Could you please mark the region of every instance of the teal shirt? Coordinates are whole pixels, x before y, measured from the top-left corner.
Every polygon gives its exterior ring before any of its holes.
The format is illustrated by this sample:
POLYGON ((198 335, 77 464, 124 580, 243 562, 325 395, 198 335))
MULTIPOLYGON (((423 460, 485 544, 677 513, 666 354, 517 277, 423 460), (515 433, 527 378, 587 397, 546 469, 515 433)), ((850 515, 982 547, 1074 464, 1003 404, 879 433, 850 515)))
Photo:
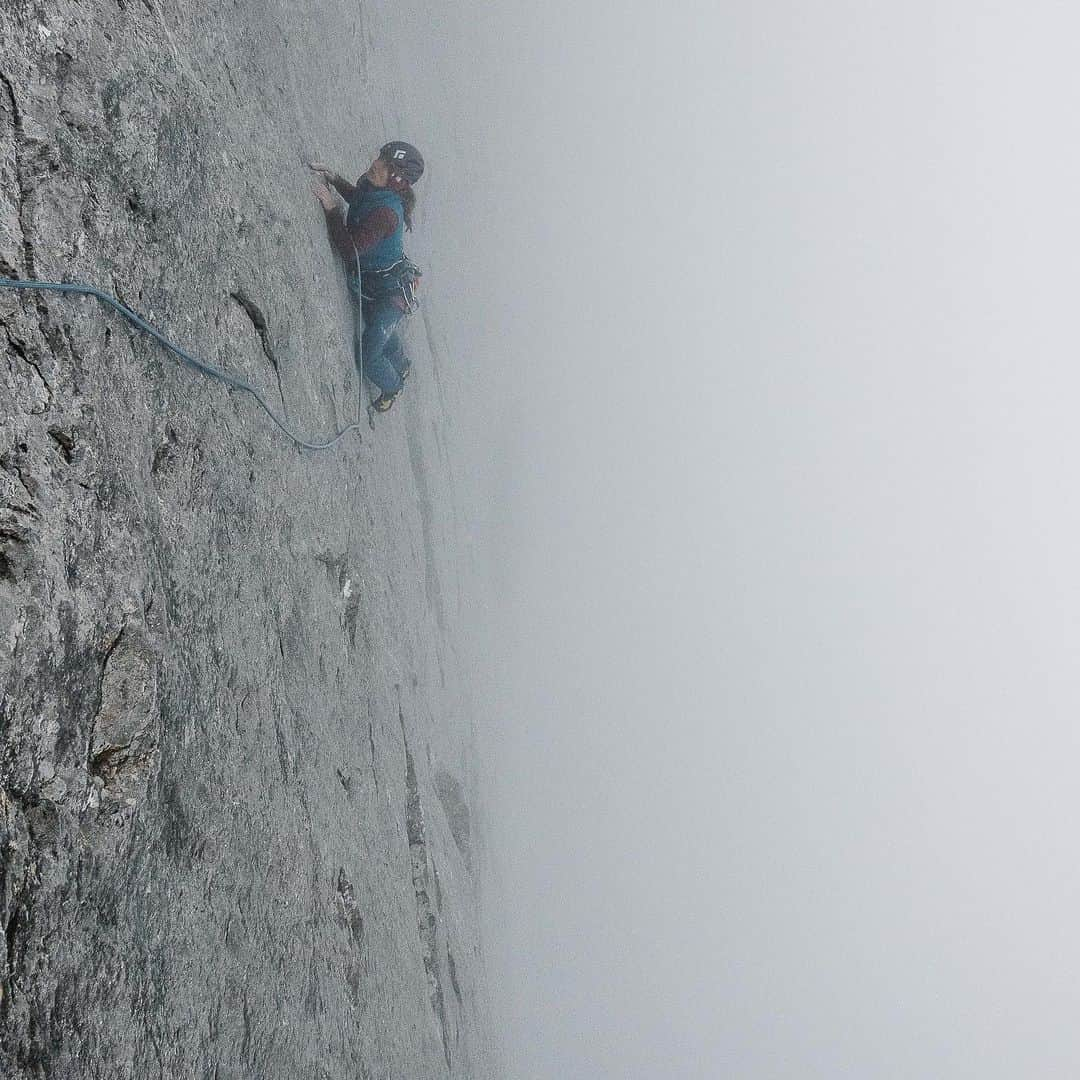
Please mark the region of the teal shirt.
POLYGON ((397 216, 397 226, 393 232, 365 251, 358 254, 359 270, 364 271, 374 271, 385 270, 404 258, 403 242, 404 228, 404 207, 400 196, 388 188, 379 188, 361 182, 349 202, 347 224, 350 231, 358 226, 372 211, 384 207, 391 209, 397 216))

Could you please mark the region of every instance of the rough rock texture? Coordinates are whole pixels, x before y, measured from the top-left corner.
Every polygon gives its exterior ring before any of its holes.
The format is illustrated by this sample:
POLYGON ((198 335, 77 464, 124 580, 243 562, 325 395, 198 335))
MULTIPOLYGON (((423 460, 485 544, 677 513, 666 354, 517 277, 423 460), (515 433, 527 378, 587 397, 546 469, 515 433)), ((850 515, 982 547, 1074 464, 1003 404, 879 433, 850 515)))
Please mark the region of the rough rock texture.
MULTIPOLYGON (((409 331, 415 374, 395 410, 330 454, 299 453, 245 397, 191 374, 93 300, 0 291, 0 920, 6 938, 0 986, 0 1075, 7 1077, 488 1077, 470 809, 476 806, 467 684, 454 645, 461 600, 439 368, 419 325, 409 331)), ((0 7, 0 271, 9 276, 86 280, 114 292, 196 353, 253 381, 305 432, 325 434, 357 414, 349 303, 300 159, 316 153, 340 167, 361 165, 354 143, 378 146, 387 89, 370 81, 366 66, 379 47, 359 0, 323 0, 314 11, 279 0, 164 4, 159 0, 5 0, 0 7)))

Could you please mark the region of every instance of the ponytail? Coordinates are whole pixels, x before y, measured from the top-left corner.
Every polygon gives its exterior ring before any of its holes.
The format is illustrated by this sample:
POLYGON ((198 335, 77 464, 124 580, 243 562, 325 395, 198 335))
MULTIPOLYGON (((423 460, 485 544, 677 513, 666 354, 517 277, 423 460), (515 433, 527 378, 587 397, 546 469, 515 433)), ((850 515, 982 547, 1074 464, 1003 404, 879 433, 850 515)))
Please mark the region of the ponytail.
POLYGON ((404 226, 407 231, 412 231, 412 216, 416 203, 416 197, 412 187, 405 178, 398 170, 397 164, 388 156, 380 155, 390 168, 388 185, 402 200, 404 215, 404 226))
POLYGON ((412 213, 415 207, 416 201, 416 196, 411 186, 404 184, 401 190, 396 191, 402 201, 404 213, 404 224, 407 231, 412 231, 412 213))

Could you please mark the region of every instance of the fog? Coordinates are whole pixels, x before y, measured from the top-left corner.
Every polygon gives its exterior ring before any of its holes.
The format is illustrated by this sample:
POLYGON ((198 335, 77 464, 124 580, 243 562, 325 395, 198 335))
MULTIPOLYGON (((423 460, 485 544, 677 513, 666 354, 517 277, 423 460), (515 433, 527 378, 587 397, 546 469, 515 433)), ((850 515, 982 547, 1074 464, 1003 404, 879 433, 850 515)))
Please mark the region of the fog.
POLYGON ((431 13, 420 1, 380 12, 405 64, 401 118, 432 159, 423 222, 432 274, 430 305, 458 379, 458 459, 480 597, 464 615, 476 648, 478 725, 491 784, 484 816, 491 878, 486 915, 491 988, 508 1078, 1067 1077, 1080 1071, 1076 840, 1080 509, 1075 471, 1077 216, 1075 13, 1063 4, 882 3, 473 4, 431 13))

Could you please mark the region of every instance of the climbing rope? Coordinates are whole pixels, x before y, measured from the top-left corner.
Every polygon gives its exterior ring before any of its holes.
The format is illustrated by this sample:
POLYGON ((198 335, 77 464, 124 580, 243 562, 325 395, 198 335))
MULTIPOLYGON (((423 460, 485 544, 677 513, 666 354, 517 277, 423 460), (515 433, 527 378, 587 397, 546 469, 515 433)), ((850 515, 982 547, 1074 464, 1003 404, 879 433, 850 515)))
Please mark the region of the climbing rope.
POLYGON ((314 442, 306 440, 294 433, 270 406, 256 388, 244 380, 198 359, 175 344, 116 298, 92 286, 83 284, 17 280, 0 277, 0 288, 71 293, 92 296, 114 308, 136 326, 178 357, 184 363, 198 372, 252 395, 281 431, 300 448, 318 451, 331 449, 349 432, 360 427, 359 422, 350 423, 327 442, 314 442))

